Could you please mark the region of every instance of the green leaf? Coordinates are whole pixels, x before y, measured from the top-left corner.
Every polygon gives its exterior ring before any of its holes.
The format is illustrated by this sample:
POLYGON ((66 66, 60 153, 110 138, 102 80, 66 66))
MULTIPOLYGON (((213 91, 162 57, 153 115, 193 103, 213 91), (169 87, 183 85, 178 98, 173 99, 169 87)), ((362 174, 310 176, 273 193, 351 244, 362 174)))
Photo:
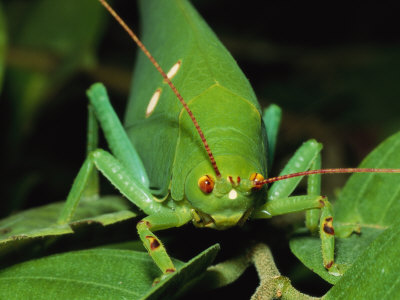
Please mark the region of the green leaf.
POLYGON ((189 295, 194 295, 201 292, 208 291, 223 287, 233 283, 244 273, 251 263, 251 256, 247 250, 244 253, 212 266, 208 267, 207 271, 200 276, 196 277, 188 284, 186 286, 184 291, 189 293, 189 295))
MULTIPOLYGON (((363 227, 371 227, 383 230, 392 224, 397 217, 400 211, 400 187, 399 182, 400 178, 398 174, 368 173, 370 174, 355 174, 351 176, 335 204, 335 222, 341 226, 344 224, 358 224, 363 227)), ((361 163, 360 167, 365 168, 371 167, 376 168, 400 168, 400 131, 386 140, 367 156, 367 158, 361 163)))
POLYGON ((143 298, 148 299, 171 299, 178 295, 180 291, 187 291, 187 286, 190 286, 193 279, 198 277, 206 271, 208 267, 212 264, 220 248, 219 244, 215 244, 204 251, 192 259, 187 263, 180 268, 177 273, 173 274, 172 278, 169 278, 168 281, 164 281, 160 283, 160 286, 157 286, 149 291, 143 298))
MULTIPOLYGON (((319 236, 310 236, 309 232, 305 228, 304 230, 299 231, 290 242, 290 247, 293 253, 309 268, 325 280, 333 284, 339 281, 341 277, 331 275, 327 272, 322 263, 321 242, 319 236)), ((346 270, 350 268, 353 262, 368 246, 381 232, 381 230, 366 228, 360 236, 354 234, 347 238, 340 238, 336 239, 335 248, 335 259, 337 264, 341 267, 341 271, 346 272, 346 270)))
POLYGON ((131 210, 129 203, 123 198, 114 196, 110 196, 94 200, 81 200, 74 219, 69 224, 61 225, 57 225, 57 220, 61 210, 65 202, 56 203, 28 210, 11 216, 0 221, 0 256, 16 250, 16 248, 24 246, 38 239, 42 241, 46 237, 48 238, 68 234, 72 234, 76 228, 93 224, 99 224, 106 226, 135 217, 137 214, 131 210))
POLYGON ((398 220, 393 225, 373 241, 366 251, 361 254, 354 263, 352 268, 345 273, 343 277, 326 295, 323 299, 397 299, 400 286, 399 274, 400 268, 400 223, 398 220))
MULTIPOLYGON (((399 174, 386 174, 371 173, 367 174, 355 174, 349 179, 334 205, 335 211, 334 227, 338 236, 343 235, 350 228, 361 228, 361 234, 353 234, 348 238, 337 238, 335 259, 343 271, 349 269, 360 254, 389 226, 393 224, 400 212, 400 195, 399 174)), ((340 278, 328 274, 322 265, 322 259, 319 239, 315 237, 297 235, 291 240, 290 245, 292 252, 309 268, 331 283, 336 283, 340 278)), ((367 156, 360 166, 366 168, 400 168, 400 132, 386 140, 367 156)))
POLYGON ((162 274, 147 253, 134 251, 111 249, 99 249, 71 252, 30 261, 13 266, 0 272, 0 298, 5 299, 131 299, 154 299, 162 297, 170 300, 190 279, 199 275, 212 263, 219 249, 219 245, 213 245, 185 264, 177 260, 173 260, 179 271, 152 287, 154 279, 162 274))

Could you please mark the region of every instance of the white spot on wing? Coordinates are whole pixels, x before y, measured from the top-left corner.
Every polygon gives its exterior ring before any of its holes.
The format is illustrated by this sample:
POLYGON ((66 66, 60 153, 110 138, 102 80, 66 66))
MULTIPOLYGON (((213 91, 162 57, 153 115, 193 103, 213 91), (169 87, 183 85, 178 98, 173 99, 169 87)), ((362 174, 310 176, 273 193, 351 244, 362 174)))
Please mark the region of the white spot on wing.
POLYGON ((229 193, 228 198, 233 200, 237 198, 237 194, 236 190, 232 189, 229 193))
POLYGON ((157 89, 151 98, 148 105, 146 109, 146 118, 148 118, 153 112, 157 104, 161 94, 161 89, 157 89))
POLYGON ((267 214, 267 215, 271 215, 272 214, 267 211, 268 210, 263 210, 260 212, 267 214))
POLYGON ((167 76, 170 79, 172 79, 177 73, 180 68, 181 64, 181 63, 180 59, 178 62, 174 64, 172 68, 168 71, 167 76))

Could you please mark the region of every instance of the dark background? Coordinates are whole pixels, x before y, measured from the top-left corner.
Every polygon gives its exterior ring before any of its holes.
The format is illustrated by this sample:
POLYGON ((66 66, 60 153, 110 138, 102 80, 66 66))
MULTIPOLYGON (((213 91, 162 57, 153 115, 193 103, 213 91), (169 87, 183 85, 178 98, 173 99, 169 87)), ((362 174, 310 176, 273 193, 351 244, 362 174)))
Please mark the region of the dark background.
MULTIPOLYGON (((376 145, 400 129, 400 84, 400 39, 398 21, 398 7, 394 2, 380 3, 376 1, 320 2, 314 1, 303 3, 295 1, 192 1, 235 58, 250 81, 263 107, 275 102, 283 108, 283 118, 275 164, 272 172, 276 175, 301 142, 313 137, 324 143, 323 167, 355 167, 376 145)), ((1 4, 5 14, 8 39, 6 66, 0 105, 0 126, 2 140, 0 206, 1 217, 20 210, 64 199, 85 156, 86 124, 86 90, 94 81, 102 81, 108 87, 113 104, 122 116, 129 90, 131 73, 134 63, 136 47, 115 21, 111 19, 95 0, 57 1, 57 6, 45 0, 3 0, 1 4)), ((112 5, 137 32, 139 27, 136 1, 115 1, 112 5)), ((346 177, 328 176, 323 178, 323 193, 334 197, 335 191, 343 186, 346 177)))

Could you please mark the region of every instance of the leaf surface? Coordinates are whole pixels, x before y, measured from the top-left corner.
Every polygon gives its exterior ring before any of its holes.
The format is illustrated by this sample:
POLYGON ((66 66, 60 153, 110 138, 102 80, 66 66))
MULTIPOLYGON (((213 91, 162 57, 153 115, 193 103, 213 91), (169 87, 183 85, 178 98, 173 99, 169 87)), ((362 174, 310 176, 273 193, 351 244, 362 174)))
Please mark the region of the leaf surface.
POLYGON ((326 295, 323 299, 394 299, 398 298, 398 292, 400 288, 400 281, 399 277, 400 263, 399 256, 400 258, 400 222, 397 220, 393 225, 374 240, 368 248, 368 250, 363 252, 355 261, 352 268, 347 271, 343 277, 326 295))
POLYGON ((5 299, 137 299, 154 299, 167 296, 168 299, 181 289, 193 277, 200 275, 212 263, 219 249, 219 245, 214 245, 186 263, 173 260, 179 271, 152 287, 154 279, 161 275, 159 270, 147 253, 135 251, 112 249, 98 249, 78 251, 55 255, 19 264, 0 271, 0 298, 5 299))
POLYGON ((76 228, 96 223, 106 226, 129 219, 133 218, 138 215, 131 210, 129 203, 123 198, 114 196, 110 196, 94 200, 82 200, 79 205, 76 214, 70 224, 60 225, 57 224, 57 219, 65 202, 56 203, 24 211, 9 217, 0 221, 0 256, 16 250, 16 249, 36 240, 44 241, 44 238, 48 238, 68 234, 72 234, 76 228))

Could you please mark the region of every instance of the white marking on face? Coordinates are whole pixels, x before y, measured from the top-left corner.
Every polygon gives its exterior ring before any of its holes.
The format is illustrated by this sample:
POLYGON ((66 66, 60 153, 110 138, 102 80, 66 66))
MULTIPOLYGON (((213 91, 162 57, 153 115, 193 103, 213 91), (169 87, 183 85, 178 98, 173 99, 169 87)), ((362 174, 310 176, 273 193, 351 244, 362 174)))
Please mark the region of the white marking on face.
POLYGON ((146 118, 148 118, 153 112, 157 104, 161 94, 161 89, 157 89, 153 95, 152 96, 146 109, 146 118))
POLYGON ((228 198, 233 200, 237 198, 237 194, 236 190, 232 189, 229 193, 228 198))
POLYGON ((172 79, 177 73, 180 68, 181 64, 181 61, 179 61, 173 65, 172 68, 168 71, 167 76, 170 79, 172 79))

